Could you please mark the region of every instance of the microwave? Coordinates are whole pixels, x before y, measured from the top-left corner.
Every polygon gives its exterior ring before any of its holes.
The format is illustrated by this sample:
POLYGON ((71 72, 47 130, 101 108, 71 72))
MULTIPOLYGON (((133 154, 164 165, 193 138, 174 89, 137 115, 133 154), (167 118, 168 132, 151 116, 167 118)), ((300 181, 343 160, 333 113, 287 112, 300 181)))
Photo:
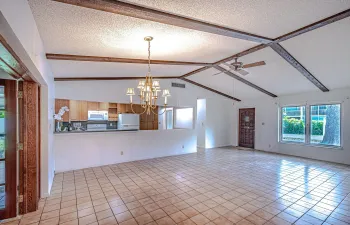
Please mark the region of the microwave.
POLYGON ((108 111, 88 111, 88 120, 97 121, 108 121, 108 111))

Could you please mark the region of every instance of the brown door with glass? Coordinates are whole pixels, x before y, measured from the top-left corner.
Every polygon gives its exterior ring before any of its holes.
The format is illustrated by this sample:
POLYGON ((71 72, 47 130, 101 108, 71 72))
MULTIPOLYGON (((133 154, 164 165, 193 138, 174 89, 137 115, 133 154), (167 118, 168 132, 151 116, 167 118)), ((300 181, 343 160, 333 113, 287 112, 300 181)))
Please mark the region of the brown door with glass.
POLYGON ((247 108, 243 109, 239 109, 239 146, 244 147, 250 148, 254 148, 255 132, 255 108, 247 108))
POLYGON ((16 128, 17 130, 16 120, 17 122, 16 113, 16 98, 16 87, 17 83, 13 80, 6 80, 0 79, 0 220, 17 216, 16 215, 16 178, 17 180, 16 171, 16 139, 17 135, 16 128))

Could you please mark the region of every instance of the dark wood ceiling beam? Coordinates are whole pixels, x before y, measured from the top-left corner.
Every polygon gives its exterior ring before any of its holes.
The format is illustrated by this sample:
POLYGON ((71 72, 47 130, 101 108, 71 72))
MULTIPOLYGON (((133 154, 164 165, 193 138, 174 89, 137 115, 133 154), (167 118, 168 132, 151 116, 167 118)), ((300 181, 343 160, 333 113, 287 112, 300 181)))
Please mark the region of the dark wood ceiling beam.
MULTIPOLYGON (((136 80, 145 79, 144 75, 143 77, 68 77, 54 78, 54 81, 85 81, 102 80, 136 80)), ((153 77, 153 79, 176 79, 180 77, 170 76, 163 76, 161 77, 153 77)))
POLYGON ((221 64, 232 60, 237 57, 241 57, 252 53, 260 50, 269 46, 262 44, 261 44, 259 45, 258 45, 249 49, 245 50, 241 52, 226 58, 213 63, 212 66, 203 67, 185 74, 181 76, 182 78, 194 75, 195 74, 196 74, 211 68, 211 67, 220 65, 221 64))
POLYGON ((328 92, 330 90, 327 88, 315 77, 300 63, 286 50, 280 45, 280 44, 276 43, 269 46, 284 59, 296 69, 305 77, 317 87, 324 92, 328 92))
POLYGON ((225 97, 236 101, 241 101, 241 100, 229 95, 223 93, 216 90, 203 85, 188 79, 184 78, 178 78, 180 79, 187 82, 199 87, 203 88, 210 91, 225 97))
MULTIPOLYGON (((126 63, 145 64, 149 64, 147 59, 139 59, 123 58, 109 57, 91 56, 77 55, 59 54, 47 53, 45 58, 52 60, 59 60, 80 61, 101 62, 107 62, 126 63)), ((197 66, 209 66, 213 65, 211 63, 193 62, 176 61, 156 60, 151 60, 151 64, 175 65, 197 66)))
POLYGON ((214 34, 231 37, 254 42, 269 44, 272 40, 272 39, 249 33, 218 25, 190 18, 143 6, 120 1, 114 0, 83 0, 53 0, 55 1, 69 4, 103 11, 151 21, 175 26, 190 29, 214 34))
POLYGON ((198 69, 185 74, 179 77, 183 78, 193 75, 197 73, 199 73, 208 69, 212 67, 206 67, 208 66, 204 67, 198 69))
POLYGON ((216 69, 220 71, 237 80, 255 89, 268 95, 272 97, 276 97, 278 96, 274 94, 254 84, 235 74, 219 66, 215 66, 216 69))
POLYGON ((279 37, 274 40, 274 43, 278 43, 289 39, 305 33, 319 28, 338 21, 348 17, 350 16, 350 9, 348 9, 346 10, 334 15, 306 26, 299 29, 286 34, 279 37))
POLYGON ((250 54, 265 48, 269 46, 262 44, 256 46, 243 51, 226 58, 223 59, 213 63, 215 67, 216 66, 226 62, 233 60, 233 59, 238 57, 242 57, 246 55, 250 54))

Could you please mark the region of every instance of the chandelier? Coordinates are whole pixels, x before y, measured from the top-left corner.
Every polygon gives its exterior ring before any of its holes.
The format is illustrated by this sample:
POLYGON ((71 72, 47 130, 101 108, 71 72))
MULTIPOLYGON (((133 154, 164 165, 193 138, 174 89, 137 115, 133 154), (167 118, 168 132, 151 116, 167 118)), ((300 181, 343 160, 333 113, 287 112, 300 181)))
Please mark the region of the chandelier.
MULTIPOLYGON (((156 109, 158 96, 161 91, 160 84, 158 80, 153 80, 153 78, 151 72, 151 68, 150 64, 151 64, 150 56, 151 52, 150 50, 151 46, 150 43, 153 39, 153 37, 149 36, 148 36, 143 39, 148 42, 148 72, 144 80, 139 81, 138 84, 137 89, 139 89, 140 105, 145 110, 139 114, 142 114, 146 112, 149 116, 150 115, 152 111, 153 114, 159 114, 153 111, 156 109)), ((133 109, 133 97, 135 94, 134 88, 128 88, 127 91, 126 95, 131 97, 130 98, 130 103, 132 112, 135 113, 133 109)), ((164 109, 167 105, 167 98, 171 96, 169 91, 168 89, 164 89, 162 93, 162 97, 164 97, 164 109)), ((164 111, 162 114, 165 112, 166 108, 164 111)))

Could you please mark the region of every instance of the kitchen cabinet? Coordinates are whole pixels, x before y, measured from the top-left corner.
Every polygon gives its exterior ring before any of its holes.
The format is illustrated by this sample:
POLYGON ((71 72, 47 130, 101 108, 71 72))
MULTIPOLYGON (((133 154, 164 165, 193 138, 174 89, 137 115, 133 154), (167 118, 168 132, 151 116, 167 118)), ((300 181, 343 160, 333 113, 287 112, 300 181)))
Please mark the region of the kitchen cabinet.
POLYGON ((119 114, 126 113, 126 104, 124 104, 118 103, 117 107, 118 113, 119 114))
POLYGON ((117 108, 117 103, 109 103, 109 108, 117 108))
MULTIPOLYGON (((55 99, 55 114, 57 114, 61 108, 65 106, 70 107, 69 102, 69 100, 65 99, 55 99)), ((68 111, 69 112, 65 112, 62 118, 63 118, 63 122, 68 122, 69 120, 69 116, 70 112, 68 111)))
POLYGON ((88 101, 87 103, 88 109, 88 111, 98 111, 99 109, 99 102, 92 102, 88 101))
POLYGON ((69 101, 70 115, 70 121, 87 121, 88 119, 88 105, 87 101, 71 100, 69 101))
POLYGON ((69 117, 70 121, 79 121, 80 119, 80 102, 76 100, 69 100, 69 108, 70 112, 69 117))
POLYGON ((109 105, 109 103, 107 102, 99 102, 99 105, 98 110, 101 111, 108 111, 109 105))
POLYGON ((80 101, 80 113, 79 111, 80 117, 80 121, 87 121, 88 119, 88 102, 86 101, 80 101))

